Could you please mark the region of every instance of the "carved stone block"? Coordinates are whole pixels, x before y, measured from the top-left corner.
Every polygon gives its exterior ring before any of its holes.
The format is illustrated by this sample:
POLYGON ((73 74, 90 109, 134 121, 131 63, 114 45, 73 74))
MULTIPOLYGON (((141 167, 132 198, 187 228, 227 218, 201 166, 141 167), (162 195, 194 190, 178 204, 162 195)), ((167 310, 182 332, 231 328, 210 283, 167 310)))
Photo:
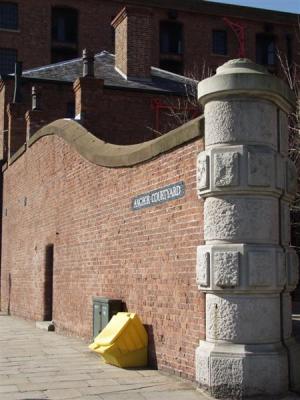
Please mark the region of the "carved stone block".
POLYGON ((250 251, 248 255, 248 262, 249 284, 252 287, 264 287, 272 285, 276 271, 274 267, 274 258, 272 257, 272 253, 265 251, 250 251))
POLYGON ((239 252, 229 251, 224 252, 218 251, 213 254, 213 258, 214 280, 215 285, 221 288, 233 288, 239 285, 239 275, 240 263, 239 252))
POLYGON ((226 152, 214 154, 214 172, 215 170, 214 178, 214 182, 215 186, 219 187, 228 186, 235 186, 239 185, 239 153, 235 152, 226 152))
POLYGON ((254 186, 260 186, 267 187, 273 185, 273 172, 275 168, 274 161, 274 157, 272 153, 268 152, 257 152, 253 151, 248 153, 248 184, 254 186))
POLYGON ((210 253, 207 251, 206 246, 198 246, 197 251, 197 266, 196 271, 197 279, 197 283, 200 288, 203 287, 208 287, 210 284, 210 253))
POLYGON ((277 344, 264 346, 260 345, 246 345, 215 343, 200 341, 200 345, 196 350, 196 379, 201 389, 206 391, 215 398, 232 399, 242 399, 246 395, 252 397, 262 396, 260 398, 275 397, 279 393, 283 393, 287 390, 288 386, 287 358, 285 350, 277 344))
POLYGON ((206 152, 202 152, 198 155, 197 162, 197 187, 198 193, 200 196, 200 191, 209 187, 209 158, 206 152))

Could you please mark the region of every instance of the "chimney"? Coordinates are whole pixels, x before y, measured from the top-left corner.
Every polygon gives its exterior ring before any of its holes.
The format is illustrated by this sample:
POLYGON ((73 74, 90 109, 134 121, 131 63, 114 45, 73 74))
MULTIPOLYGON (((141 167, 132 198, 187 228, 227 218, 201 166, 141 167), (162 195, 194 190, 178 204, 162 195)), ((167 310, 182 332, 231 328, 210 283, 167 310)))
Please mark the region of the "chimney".
POLYGON ((84 49, 82 60, 82 76, 77 78, 73 84, 73 88, 75 96, 75 119, 79 120, 87 129, 94 133, 97 129, 97 125, 99 124, 99 114, 101 110, 101 103, 103 100, 103 90, 104 80, 95 77, 94 72, 94 54, 84 49))
POLYGON ((145 8, 140 8, 132 6, 125 6, 111 23, 115 30, 115 68, 128 79, 151 80, 151 75, 152 47, 153 26, 151 9, 145 8))
POLYGON ((55 119, 49 114, 49 112, 42 111, 41 106, 41 92, 39 88, 33 85, 31 95, 31 110, 28 110, 25 115, 26 127, 26 141, 29 146, 31 136, 44 126, 50 122, 55 119))

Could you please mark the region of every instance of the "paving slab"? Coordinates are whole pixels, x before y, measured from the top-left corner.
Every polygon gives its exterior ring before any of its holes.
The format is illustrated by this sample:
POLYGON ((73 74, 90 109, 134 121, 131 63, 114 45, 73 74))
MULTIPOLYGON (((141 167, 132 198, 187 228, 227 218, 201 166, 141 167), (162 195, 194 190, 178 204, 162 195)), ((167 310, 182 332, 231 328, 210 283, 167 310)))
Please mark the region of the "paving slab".
MULTIPOLYGON (((163 374, 156 370, 146 369, 126 370, 104 364, 100 358, 88 350, 87 343, 78 339, 63 336, 53 332, 37 329, 33 323, 9 316, 0 315, 0 400, 62 400, 66 399, 83 400, 207 400, 209 397, 197 391, 191 383, 175 377, 163 374)), ((300 400, 300 396, 292 395, 284 400, 300 400)))

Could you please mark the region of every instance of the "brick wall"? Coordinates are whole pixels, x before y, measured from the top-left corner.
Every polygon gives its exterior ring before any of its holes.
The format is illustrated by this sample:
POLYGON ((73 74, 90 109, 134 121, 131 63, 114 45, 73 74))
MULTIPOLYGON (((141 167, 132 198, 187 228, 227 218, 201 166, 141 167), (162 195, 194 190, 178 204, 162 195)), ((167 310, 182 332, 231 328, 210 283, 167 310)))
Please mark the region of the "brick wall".
MULTIPOLYGON (((156 112, 153 106, 153 101, 159 99, 160 102, 169 106, 173 104, 178 105, 178 97, 169 95, 156 94, 149 92, 124 90, 120 89, 102 88, 100 84, 96 87, 93 78, 81 79, 85 84, 75 100, 73 88, 71 83, 58 83, 47 81, 23 80, 22 87, 22 104, 25 119, 25 112, 31 109, 31 91, 33 84, 37 89, 40 98, 39 100, 41 121, 38 121, 39 113, 36 113, 36 126, 42 126, 57 119, 67 117, 68 105, 76 102, 76 110, 82 107, 87 118, 82 121, 83 125, 104 141, 117 144, 126 145, 150 140, 179 126, 183 121, 174 119, 169 110, 163 110, 159 112, 159 127, 156 126, 156 112)), ((0 93, 0 132, 4 132, 0 141, 0 150, 2 145, 4 149, 4 159, 8 149, 7 138, 8 123, 6 109, 8 103, 12 102, 13 92, 13 80, 9 79, 4 81, 0 93)), ((35 133, 34 128, 31 133, 35 133)))
POLYGON ((152 58, 151 54, 152 48, 152 37, 153 31, 151 10, 144 8, 137 8, 128 6, 121 10, 121 11, 112 23, 115 30, 115 43, 116 67, 124 74, 128 77, 147 79, 151 79, 151 72, 152 58))
POLYGON ((159 134, 156 131, 155 111, 152 106, 152 101, 158 99, 163 103, 168 105, 177 104, 177 96, 157 95, 151 93, 104 89, 102 98, 99 103, 94 103, 92 111, 93 111, 94 121, 92 132, 102 139, 111 143, 127 145, 128 144, 138 143, 155 138, 161 133, 165 133, 179 126, 180 122, 175 120, 168 111, 160 112, 160 118, 159 134))
MULTIPOLYGON (((25 112, 31 109, 31 93, 32 87, 34 84, 41 95, 40 100, 40 106, 41 110, 46 111, 46 119, 44 119, 44 124, 48 123, 57 119, 67 117, 67 112, 68 104, 74 102, 74 96, 72 84, 57 84, 53 82, 41 82, 27 80, 23 80, 22 85, 22 106, 24 118, 24 125, 25 123, 25 112)), ((2 86, 0 89, 0 140, 1 160, 2 158, 2 148, 4 157, 6 158, 8 147, 8 121, 6 109, 7 109, 7 105, 13 101, 13 89, 14 85, 13 80, 9 79, 4 81, 2 86)), ((26 136, 24 131, 24 138, 26 136)))
MULTIPOLYGON (((202 73, 203 64, 213 69, 222 64, 228 59, 236 58, 238 54, 238 44, 234 34, 221 19, 225 16, 246 24, 246 56, 255 61, 256 56, 255 43, 255 34, 264 32, 266 23, 273 23, 273 33, 276 37, 278 48, 286 54, 287 49, 286 42, 286 33, 293 34, 293 57, 299 61, 299 56, 297 50, 297 22, 295 17, 295 24, 291 23, 292 19, 281 14, 260 11, 254 12, 248 9, 221 5, 201 5, 204 11, 186 10, 183 3, 178 9, 177 21, 183 23, 184 55, 184 74, 194 73, 195 69, 198 75, 202 73), (228 33, 228 56, 212 55, 212 29, 225 29, 228 33)), ((49 64, 51 60, 51 51, 50 38, 51 30, 50 26, 52 6, 69 6, 79 10, 79 30, 78 55, 86 47, 96 52, 103 50, 114 52, 113 30, 110 25, 112 18, 116 16, 123 6, 123 1, 91 0, 85 2, 78 0, 43 0, 42 4, 36 0, 14 0, 19 3, 20 13, 20 32, 0 31, 0 48, 14 48, 18 50, 18 58, 24 62, 24 68, 49 64), (23 39, 24 34, 26 35, 26 43, 23 39)), ((151 62, 153 66, 159 66, 159 27, 160 21, 168 20, 169 7, 163 8, 153 7, 153 24, 151 62)))
POLYGON ((33 0, 14 0, 14 2, 19 4, 19 32, 0 30, 0 48, 14 48, 18 50, 18 59, 23 61, 24 69, 49 64, 51 61, 51 13, 52 7, 58 6, 76 8, 79 12, 79 22, 78 55, 80 55, 83 49, 87 47, 93 51, 106 50, 113 52, 112 30, 110 26, 111 19, 121 9, 120 5, 113 2, 104 2, 96 0, 89 0, 88 4, 80 0, 45 0, 41 1, 33 0), (24 37, 26 37, 26 41, 24 43, 24 37))
MULTIPOLYGON (((239 48, 238 41, 234 33, 222 19, 224 17, 230 18, 234 21, 245 23, 245 43, 246 57, 256 62, 256 34, 265 32, 265 27, 267 22, 273 22, 270 20, 260 21, 253 18, 247 17, 247 14, 236 17, 226 12, 222 15, 214 15, 213 8, 210 15, 203 15, 191 12, 187 12, 179 11, 177 20, 176 21, 183 24, 184 73, 186 76, 195 76, 199 79, 203 78, 203 70, 206 78, 208 70, 214 72, 216 68, 231 59, 238 58, 239 48), (212 47, 213 40, 212 38, 214 30, 227 30, 228 53, 226 56, 213 54, 212 47)), ((300 61, 297 49, 297 26, 282 20, 282 23, 274 23, 272 33, 276 38, 276 44, 280 52, 286 54, 287 51, 286 38, 287 33, 291 33, 293 37, 293 56, 296 61, 300 61)), ((153 65, 159 65, 159 29, 160 21, 168 20, 168 10, 160 9, 157 8, 153 14, 153 65)), ((279 64, 277 71, 280 71, 279 64)))
POLYGON ((54 244, 54 319, 59 331, 63 330, 87 338, 92 338, 92 296, 105 296, 122 299, 129 311, 137 312, 147 327, 150 337, 150 352, 152 364, 157 360, 158 366, 193 379, 194 373, 194 351, 204 333, 204 300, 196 285, 195 269, 196 261, 196 247, 203 239, 202 214, 202 202, 196 198, 196 156, 202 148, 202 140, 196 140, 150 161, 134 167, 113 169, 96 166, 86 161, 60 138, 51 136, 42 138, 31 147, 4 172, 2 291, 1 310, 9 308, 12 314, 35 320, 43 319, 43 309, 44 280, 47 245, 54 244), (138 211, 131 211, 131 200, 135 196, 182 180, 186 183, 186 194, 183 198, 138 211))

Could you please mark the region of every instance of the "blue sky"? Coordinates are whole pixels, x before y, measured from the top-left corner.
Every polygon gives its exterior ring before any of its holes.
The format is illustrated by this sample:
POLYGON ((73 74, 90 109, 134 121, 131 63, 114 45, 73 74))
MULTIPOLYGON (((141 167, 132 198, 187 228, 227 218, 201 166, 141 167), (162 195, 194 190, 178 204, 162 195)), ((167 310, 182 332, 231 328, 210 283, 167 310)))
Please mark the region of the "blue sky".
POLYGON ((209 0, 219 3, 234 4, 244 6, 255 7, 259 8, 275 10, 295 13, 300 15, 300 0, 209 0))

